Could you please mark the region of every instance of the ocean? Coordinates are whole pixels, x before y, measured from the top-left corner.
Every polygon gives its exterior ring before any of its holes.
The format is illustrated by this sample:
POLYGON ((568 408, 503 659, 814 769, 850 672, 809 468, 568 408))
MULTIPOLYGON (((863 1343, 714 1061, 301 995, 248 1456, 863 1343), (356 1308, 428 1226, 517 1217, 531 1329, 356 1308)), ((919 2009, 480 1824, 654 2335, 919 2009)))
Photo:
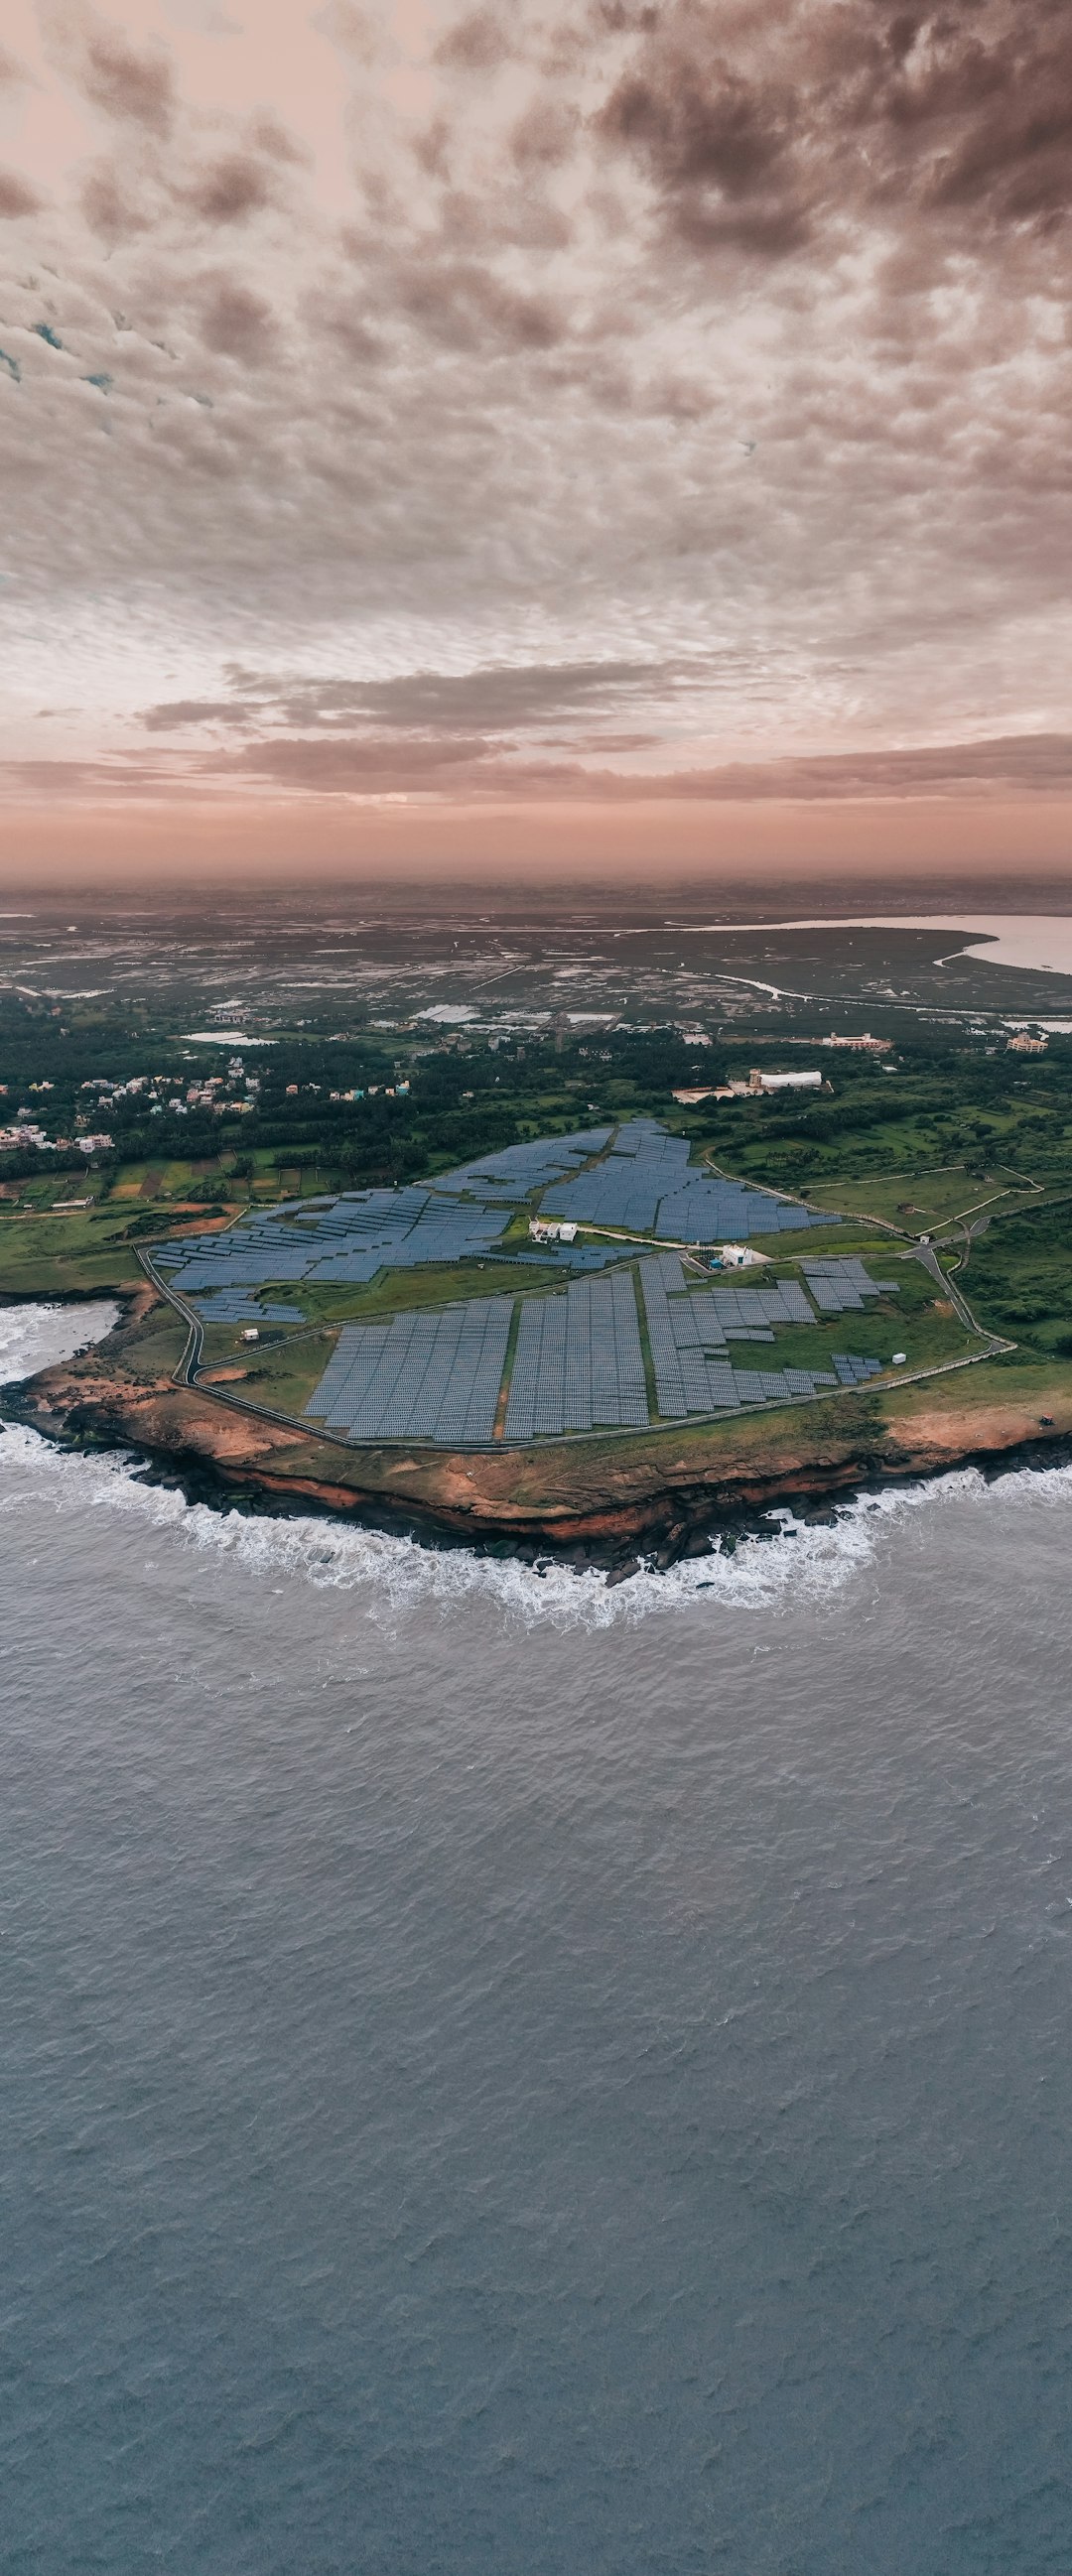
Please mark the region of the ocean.
MULTIPOLYGON (((489 1562, 322 1522, 243 1519, 150 1485, 129 1459, 67 1456, 17 1427, 0 1431, 0 1969, 3 2033, 0 2567, 14 2576, 618 2576, 1066 2576, 1071 2560, 1072 2136, 1072 1473, 961 1475, 903 1491, 607 1591, 600 1577, 489 1562)), ((21 1310, 0 1316, 7 1376, 71 1347, 107 1318, 21 1310)))

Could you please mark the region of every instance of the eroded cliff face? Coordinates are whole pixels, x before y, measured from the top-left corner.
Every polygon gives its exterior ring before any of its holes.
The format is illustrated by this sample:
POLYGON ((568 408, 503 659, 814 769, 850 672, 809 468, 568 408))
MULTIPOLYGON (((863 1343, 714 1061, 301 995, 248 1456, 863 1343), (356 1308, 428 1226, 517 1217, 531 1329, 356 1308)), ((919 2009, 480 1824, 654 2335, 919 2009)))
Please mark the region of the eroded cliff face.
POLYGON ((83 1357, 46 1370, 10 1397, 6 1408, 51 1437, 72 1443, 131 1447, 189 1486, 263 1508, 323 1511, 458 1536, 476 1544, 558 1552, 621 1567, 642 1553, 667 1561, 705 1543, 713 1530, 753 1525, 779 1504, 814 1510, 863 1485, 931 1474, 969 1461, 992 1466, 1017 1454, 1054 1460, 1072 1435, 1072 1370, 1020 1380, 986 1367, 882 1395, 860 1393, 783 1412, 690 1429, 549 1444, 537 1449, 447 1453, 392 1447, 352 1449, 243 1409, 234 1383, 190 1389, 172 1383, 177 1351, 170 1316, 147 1286, 110 1337, 83 1357))

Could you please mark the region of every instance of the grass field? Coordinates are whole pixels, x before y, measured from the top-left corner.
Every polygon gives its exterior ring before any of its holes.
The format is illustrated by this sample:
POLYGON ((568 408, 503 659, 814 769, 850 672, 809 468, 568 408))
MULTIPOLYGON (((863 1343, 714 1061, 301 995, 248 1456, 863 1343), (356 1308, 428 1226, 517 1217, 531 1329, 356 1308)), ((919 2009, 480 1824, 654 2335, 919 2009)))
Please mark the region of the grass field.
POLYGON ((219 1326, 206 1330, 199 1375, 223 1367, 242 1368, 243 1378, 225 1382, 222 1391, 291 1416, 300 1416, 327 1364, 338 1333, 327 1326, 307 1333, 292 1332, 271 1343, 252 1346, 242 1344, 238 1329, 219 1326))
POLYGON ((1029 1185, 1000 1170, 972 1176, 963 1165, 929 1172, 876 1175, 870 1180, 832 1180, 823 1187, 822 1203, 839 1212, 877 1216, 912 1237, 930 1232, 987 1203, 1009 1209, 1022 1205, 1033 1193, 1029 1185))

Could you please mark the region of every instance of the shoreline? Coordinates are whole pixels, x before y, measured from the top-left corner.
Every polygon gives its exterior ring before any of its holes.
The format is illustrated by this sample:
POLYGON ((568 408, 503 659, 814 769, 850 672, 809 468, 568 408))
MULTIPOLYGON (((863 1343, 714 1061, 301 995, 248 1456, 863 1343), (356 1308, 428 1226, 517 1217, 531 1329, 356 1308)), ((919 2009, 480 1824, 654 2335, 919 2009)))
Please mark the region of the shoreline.
MULTIPOLYGON (((214 1509, 275 1518, 323 1517, 412 1538, 424 1546, 600 1571, 617 1583, 645 1565, 660 1569, 742 1539, 779 1534, 770 1514, 788 1508, 802 1522, 828 1523, 840 1504, 971 1467, 987 1477, 1072 1463, 1072 1369, 996 1371, 990 1387, 968 1404, 961 1393, 943 1404, 935 1384, 752 1417, 690 1431, 673 1426, 639 1435, 630 1443, 551 1443, 524 1451, 387 1455, 386 1449, 353 1450, 349 1476, 316 1436, 214 1400, 211 1390, 136 1370, 139 1331, 161 1306, 147 1281, 113 1295, 120 1319, 100 1344, 0 1388, 0 1418, 31 1428, 71 1452, 129 1451, 141 1462, 148 1479, 214 1509)), ((93 1301, 78 1295, 62 1299, 7 1298, 6 1305, 78 1306, 93 1301)))

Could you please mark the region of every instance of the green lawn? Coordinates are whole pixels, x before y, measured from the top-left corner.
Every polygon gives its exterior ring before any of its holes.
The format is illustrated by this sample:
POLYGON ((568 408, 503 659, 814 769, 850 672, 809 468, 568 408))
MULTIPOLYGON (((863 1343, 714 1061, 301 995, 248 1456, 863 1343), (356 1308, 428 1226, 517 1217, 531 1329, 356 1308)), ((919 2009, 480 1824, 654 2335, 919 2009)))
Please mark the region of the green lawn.
POLYGON ((213 1326, 206 1330, 199 1374, 218 1367, 242 1368, 243 1378, 220 1391, 292 1416, 299 1416, 322 1375, 338 1335, 327 1327, 307 1333, 291 1332, 270 1343, 255 1345, 242 1344, 240 1327, 213 1326))

